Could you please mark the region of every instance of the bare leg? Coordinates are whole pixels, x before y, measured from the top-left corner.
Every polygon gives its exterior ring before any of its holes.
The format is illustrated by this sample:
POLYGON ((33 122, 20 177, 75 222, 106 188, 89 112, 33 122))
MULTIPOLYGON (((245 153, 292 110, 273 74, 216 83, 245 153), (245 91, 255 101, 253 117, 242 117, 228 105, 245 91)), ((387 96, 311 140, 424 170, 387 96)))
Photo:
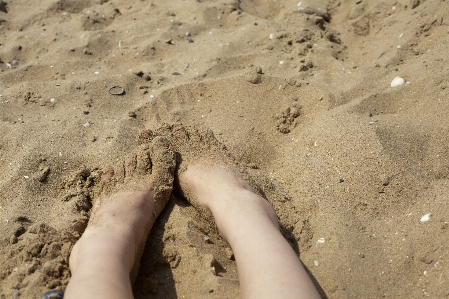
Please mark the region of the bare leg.
POLYGON ((292 248, 280 233, 277 218, 274 210, 268 202, 257 194, 235 171, 225 165, 213 166, 201 164, 194 164, 188 166, 186 171, 180 175, 181 188, 194 197, 197 204, 211 211, 220 232, 230 245, 235 255, 243 298, 321 298, 292 248))
POLYGON ((175 185, 175 189, 187 198, 187 200, 200 210, 211 211, 221 235, 226 239, 232 248, 236 259, 243 298, 320 298, 318 293, 292 248, 280 233, 277 217, 273 208, 270 203, 256 193, 237 171, 238 167, 224 146, 217 141, 211 131, 204 128, 188 127, 181 124, 163 126, 155 132, 145 130, 141 134, 142 138, 152 139, 155 135, 165 136, 170 140, 174 150, 179 153, 178 181, 175 185))
POLYGON ((174 155, 169 149, 167 140, 159 137, 153 141, 150 149, 138 152, 127 157, 125 161, 104 174, 102 178, 102 194, 95 200, 93 211, 88 226, 82 236, 75 245, 70 256, 70 266, 72 277, 67 287, 64 298, 109 298, 133 298, 130 274, 136 274, 146 238, 156 218, 165 206, 169 198, 172 189, 174 165, 174 155))

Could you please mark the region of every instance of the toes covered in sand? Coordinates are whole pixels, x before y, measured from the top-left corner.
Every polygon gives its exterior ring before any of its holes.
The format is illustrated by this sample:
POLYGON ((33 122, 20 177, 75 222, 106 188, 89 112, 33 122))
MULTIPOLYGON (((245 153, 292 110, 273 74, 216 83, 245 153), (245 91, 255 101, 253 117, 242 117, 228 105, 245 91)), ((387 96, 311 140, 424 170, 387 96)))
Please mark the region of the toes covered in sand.
POLYGON ((152 140, 158 136, 166 137, 170 142, 174 151, 177 153, 177 159, 178 167, 181 172, 185 171, 187 165, 201 161, 205 163, 216 163, 234 164, 233 159, 227 150, 225 146, 218 141, 211 130, 205 127, 187 126, 180 123, 173 124, 165 124, 153 131, 149 130, 144 130, 140 132, 139 137, 140 142, 147 142, 152 140))
POLYGON ((156 203, 155 214, 159 214, 162 210, 170 197, 173 188, 174 174, 176 163, 174 153, 171 149, 170 142, 164 137, 158 136, 152 140, 150 151, 150 154, 152 162, 152 186, 156 203))
POLYGON ((162 136, 157 136, 149 141, 142 144, 130 154, 123 159, 106 170, 101 176, 99 184, 95 187, 94 196, 95 206, 101 205, 101 199, 118 192, 131 191, 140 191, 153 190, 157 206, 156 212, 158 213, 162 210, 169 198, 173 187, 174 172, 176 163, 175 158, 168 139, 162 136))

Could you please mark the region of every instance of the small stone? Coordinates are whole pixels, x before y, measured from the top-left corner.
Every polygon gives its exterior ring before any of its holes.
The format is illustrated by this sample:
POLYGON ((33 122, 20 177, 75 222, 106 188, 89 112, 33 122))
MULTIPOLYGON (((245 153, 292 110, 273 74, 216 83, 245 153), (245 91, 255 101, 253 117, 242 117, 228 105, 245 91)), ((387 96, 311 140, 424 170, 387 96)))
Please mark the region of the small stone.
POLYGON ((303 72, 308 71, 308 67, 305 65, 301 65, 300 69, 298 70, 301 72, 303 72))
POLYGON ((396 77, 392 80, 391 85, 391 87, 397 87, 403 85, 405 83, 405 79, 401 77, 396 77))
POLYGON ((18 238, 17 237, 13 235, 14 236, 11 236, 9 241, 11 245, 12 244, 16 244, 18 242, 18 238))
POLYGON ((218 263, 212 254, 206 254, 204 257, 204 266, 205 264, 206 268, 209 268, 213 275, 218 275, 217 269, 217 265, 218 263))
POLYGON ((40 182, 42 183, 43 182, 46 180, 50 172, 50 167, 46 167, 40 170, 40 171, 36 173, 36 179, 40 182))
POLYGON ((227 248, 225 250, 226 257, 230 260, 235 260, 234 254, 232 250, 233 249, 227 248))
POLYGON ((421 217, 420 222, 426 222, 430 220, 430 217, 431 213, 429 213, 421 217))
POLYGON ((261 74, 257 73, 252 73, 247 75, 247 81, 253 84, 258 84, 262 82, 262 78, 261 74))

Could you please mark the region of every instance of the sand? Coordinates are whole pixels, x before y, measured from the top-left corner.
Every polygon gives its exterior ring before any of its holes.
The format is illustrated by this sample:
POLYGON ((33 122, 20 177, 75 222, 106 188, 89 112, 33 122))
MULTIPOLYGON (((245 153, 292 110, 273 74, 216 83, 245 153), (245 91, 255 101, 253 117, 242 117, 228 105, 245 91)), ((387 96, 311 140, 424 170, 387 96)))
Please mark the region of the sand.
MULTIPOLYGON (((288 222, 289 238, 324 298, 439 298, 449 295, 448 246, 449 212, 449 53, 449 4, 447 0, 330 0, 278 1, 263 0, 171 1, 65 0, 19 1, 1 0, 0 11, 0 298, 38 298, 49 289, 64 289, 70 278, 67 256, 84 229, 90 216, 92 199, 74 192, 72 187, 89 180, 90 173, 106 169, 139 146, 136 137, 141 129, 157 129, 161 124, 178 122, 209 128, 240 164, 260 175, 285 195, 285 208, 280 203, 277 214, 288 222), (398 75, 407 83, 393 88, 390 83, 398 75), (120 96, 108 92, 114 86, 124 87, 120 96)), ((174 195, 149 235, 134 290, 136 298, 240 298, 237 270, 229 247, 185 200, 174 195)))

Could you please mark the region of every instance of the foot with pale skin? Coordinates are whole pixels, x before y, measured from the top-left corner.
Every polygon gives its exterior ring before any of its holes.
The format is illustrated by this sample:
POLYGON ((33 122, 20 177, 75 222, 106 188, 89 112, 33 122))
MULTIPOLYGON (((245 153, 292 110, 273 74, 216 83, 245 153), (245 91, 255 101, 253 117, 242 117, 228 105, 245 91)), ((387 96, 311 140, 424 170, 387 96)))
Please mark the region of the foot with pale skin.
POLYGON ((275 211, 269 202, 258 194, 248 183, 250 179, 246 173, 241 173, 238 167, 224 146, 217 141, 210 130, 176 124, 171 126, 167 125, 154 132, 150 131, 142 132, 141 137, 150 139, 158 135, 164 136, 170 141, 177 156, 178 169, 175 175, 175 189, 198 209, 212 214, 218 229, 223 238, 228 242, 233 250, 238 269, 242 298, 320 298, 319 294, 294 251, 279 231, 279 224, 275 211))
POLYGON ((167 139, 163 137, 157 137, 147 143, 108 170, 103 173, 94 201, 90 219, 87 228, 73 248, 69 261, 72 277, 66 289, 64 298, 133 298, 132 291, 132 282, 136 277, 140 260, 148 234, 154 222, 165 206, 171 195, 175 165, 174 154, 167 139))
POLYGON ((145 131, 139 136, 143 143, 150 144, 149 150, 138 151, 104 174, 101 182, 100 195, 96 198, 88 227, 73 249, 70 259, 72 278, 66 290, 65 298, 133 298, 130 277, 135 271, 148 232, 170 196, 175 162, 167 140, 173 145, 173 149, 177 152, 177 173, 175 174, 177 191, 183 195, 198 209, 212 215, 221 234, 233 249, 237 265, 243 298, 319 298, 318 293, 292 248, 279 232, 279 225, 274 208, 247 183, 251 180, 243 173, 238 173, 238 168, 224 146, 217 141, 209 130, 179 125, 165 126, 156 131, 145 131))

